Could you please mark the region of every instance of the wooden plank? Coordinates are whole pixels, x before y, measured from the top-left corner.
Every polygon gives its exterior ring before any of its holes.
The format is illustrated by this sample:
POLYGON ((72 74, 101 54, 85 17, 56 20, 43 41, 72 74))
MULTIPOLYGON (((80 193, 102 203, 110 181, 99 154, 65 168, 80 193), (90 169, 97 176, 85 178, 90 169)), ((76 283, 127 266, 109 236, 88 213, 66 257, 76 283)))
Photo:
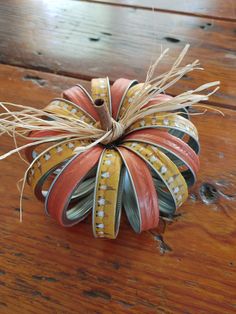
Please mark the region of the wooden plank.
POLYGON ((84 80, 80 80, 73 78, 63 76, 59 76, 54 74, 36 71, 12 66, 2 65, 0 63, 0 101, 5 102, 12 102, 18 104, 30 105, 43 107, 48 104, 49 100, 60 96, 61 92, 77 84, 81 84, 90 92, 90 82, 84 80), (20 98, 17 90, 21 89, 20 98), (36 92, 37 97, 34 96, 36 92))
MULTIPOLYGON (((148 232, 136 236, 124 217, 118 239, 113 241, 105 241, 93 239, 90 219, 73 228, 63 229, 44 215, 43 205, 35 200, 27 187, 25 192, 23 224, 19 223, 19 194, 16 187, 16 181, 22 177, 26 166, 15 156, 1 162, 0 167, 2 182, 0 186, 1 212, 0 245, 0 283, 1 287, 0 308, 3 313, 45 313, 45 307, 49 313, 166 313, 198 313, 231 314, 235 313, 236 266, 235 257, 236 238, 235 233, 235 202, 223 200, 208 206, 202 203, 198 194, 199 185, 206 181, 221 184, 221 189, 228 188, 229 193, 235 192, 236 176, 235 158, 236 150, 236 111, 224 109, 225 117, 213 112, 209 112, 203 116, 195 116, 194 120, 199 130, 202 147, 201 154, 201 170, 198 183, 192 190, 192 196, 180 210, 183 214, 179 221, 169 226, 163 237, 174 251, 161 257, 155 240, 148 232)), ((61 76, 29 71, 0 65, 0 86, 5 86, 0 90, 1 99, 23 103, 40 107, 61 92, 63 88, 74 81, 61 76), (22 80, 27 75, 40 77, 47 82, 41 85, 33 80, 22 80)), ((5 137, 1 139, 1 153, 5 152, 13 145, 11 140, 5 137)))
POLYGON ((19 7, 15 2, 8 1, 1 5, 0 18, 0 62, 15 65, 57 73, 79 78, 91 79, 92 77, 108 75, 113 80, 120 77, 136 78, 143 81, 151 59, 155 59, 166 46, 171 47, 169 55, 163 62, 159 69, 159 73, 167 68, 186 43, 190 43, 192 47, 186 59, 187 63, 197 58, 201 60, 202 64, 206 69, 204 73, 200 71, 190 74, 168 91, 172 94, 176 94, 213 80, 220 80, 222 83, 220 92, 211 98, 211 103, 222 106, 231 107, 235 106, 236 89, 234 88, 236 83, 236 52, 235 29, 234 24, 230 22, 214 21, 207 19, 140 10, 83 2, 71 1, 47 2, 49 3, 22 0, 19 7), (20 25, 17 21, 23 21, 20 25))
POLYGON ((197 16, 215 19, 219 19, 229 21, 236 21, 236 9, 234 1, 214 0, 207 0, 209 1, 201 0, 196 1, 192 0, 190 1, 166 0, 81 0, 86 1, 105 4, 129 7, 134 8, 141 9, 152 10, 177 14, 181 14, 193 16, 197 16))

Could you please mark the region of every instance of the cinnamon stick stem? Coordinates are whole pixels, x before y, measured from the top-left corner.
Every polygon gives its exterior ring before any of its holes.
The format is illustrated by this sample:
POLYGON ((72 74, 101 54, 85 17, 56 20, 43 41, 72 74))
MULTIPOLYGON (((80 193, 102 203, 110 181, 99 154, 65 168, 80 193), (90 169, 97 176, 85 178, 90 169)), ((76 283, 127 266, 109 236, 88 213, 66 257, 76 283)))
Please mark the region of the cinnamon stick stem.
POLYGON ((101 127, 103 130, 107 131, 111 129, 112 127, 112 121, 111 116, 106 105, 105 104, 103 99, 96 99, 94 102, 94 107, 95 107, 97 112, 99 116, 101 127))

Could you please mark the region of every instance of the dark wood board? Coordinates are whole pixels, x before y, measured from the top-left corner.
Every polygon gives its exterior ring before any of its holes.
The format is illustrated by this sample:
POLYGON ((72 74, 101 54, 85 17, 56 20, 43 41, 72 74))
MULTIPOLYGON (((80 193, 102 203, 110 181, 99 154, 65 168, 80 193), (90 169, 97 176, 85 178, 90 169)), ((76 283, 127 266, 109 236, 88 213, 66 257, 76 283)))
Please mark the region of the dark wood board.
MULTIPOLYGON (((236 152, 236 112, 223 108, 224 117, 215 112, 209 112, 202 116, 195 116, 193 120, 198 128, 202 145, 201 156, 201 169, 198 183, 191 193, 191 197, 181 209, 182 215, 177 222, 168 226, 164 236, 165 241, 172 247, 173 251, 163 256, 159 253, 158 243, 150 233, 138 235, 133 232, 123 216, 119 238, 114 241, 106 241, 93 238, 90 218, 74 228, 63 229, 48 217, 44 215, 43 205, 36 201, 28 187, 25 191, 23 223, 19 223, 19 194, 15 184, 23 175, 26 166, 15 156, 0 162, 1 177, 0 194, 1 203, 0 254, 0 313, 81 313, 171 313, 208 314, 235 313, 236 267, 235 201, 220 200, 211 205, 204 205, 198 195, 199 186, 206 181, 216 184, 230 193, 235 190, 236 178, 235 156, 236 152)), ((70 85, 76 83, 73 79, 19 68, 0 65, 0 99, 41 107, 70 85), (36 79, 24 80, 25 76, 38 77, 44 80, 45 84, 39 84, 36 79)), ((1 153, 6 152, 13 144, 9 138, 2 137, 0 148, 1 153)))
POLYGON ((76 1, 40 2, 22 0, 21 2, 9 1, 1 4, 0 11, 0 62, 43 71, 57 73, 82 79, 108 75, 112 81, 120 77, 136 78, 143 81, 151 59, 155 59, 165 47, 170 47, 169 57, 165 58, 157 73, 167 70, 174 59, 187 42, 191 44, 191 49, 185 61, 187 63, 199 58, 206 72, 199 71, 190 74, 168 91, 172 94, 176 94, 213 80, 221 80, 221 90, 210 99, 212 104, 231 108, 235 107, 236 85, 236 42, 235 23, 196 17, 134 9, 130 8, 76 1))

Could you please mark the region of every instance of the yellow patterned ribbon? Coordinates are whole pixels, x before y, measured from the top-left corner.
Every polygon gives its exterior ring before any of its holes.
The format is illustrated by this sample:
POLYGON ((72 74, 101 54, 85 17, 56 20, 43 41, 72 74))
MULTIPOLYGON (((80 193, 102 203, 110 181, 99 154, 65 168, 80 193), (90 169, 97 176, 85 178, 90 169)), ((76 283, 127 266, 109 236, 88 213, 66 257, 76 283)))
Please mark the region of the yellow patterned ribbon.
MULTIPOLYGON (((139 120, 134 123, 127 129, 126 134, 128 134, 134 131, 143 129, 148 128, 154 128, 165 129, 169 130, 169 134, 175 135, 174 131, 179 131, 184 134, 187 134, 189 137, 188 143, 191 148, 197 153, 199 152, 199 142, 198 133, 196 128, 192 122, 185 118, 177 114, 164 114, 160 115, 160 113, 154 113, 156 114, 149 115, 139 120)), ((180 135, 181 139, 182 137, 181 133, 180 135)))
POLYGON ((54 170, 62 165, 62 163, 72 157, 76 154, 74 150, 76 146, 84 146, 88 145, 92 142, 87 140, 80 141, 82 140, 71 140, 73 139, 62 142, 64 143, 58 143, 52 146, 39 155, 35 158, 27 175, 27 181, 34 191, 36 195, 40 200, 44 199, 42 192, 43 183, 54 170))
POLYGON ((122 118, 127 111, 128 109, 132 104, 132 101, 133 103, 135 97, 137 97, 140 92, 140 91, 144 84, 142 82, 131 87, 127 92, 119 109, 119 111, 117 115, 118 116, 118 120, 122 118))
POLYGON ((110 85, 108 77, 104 78, 100 78, 92 79, 91 82, 91 92, 93 101, 95 101, 97 99, 102 99, 107 107, 111 115, 112 113, 111 95, 110 92, 110 85))
POLYGON ((118 152, 112 149, 105 149, 100 159, 98 167, 95 186, 95 190, 93 210, 93 231, 95 237, 103 237, 112 239, 116 238, 119 229, 121 209, 121 199, 122 195, 121 188, 121 180, 123 179, 121 175, 122 160, 118 152))
POLYGON ((68 100, 57 98, 59 99, 55 99, 46 106, 44 110, 50 113, 61 116, 69 117, 73 117, 79 119, 79 120, 91 125, 94 125, 96 121, 93 117, 77 105, 76 105, 68 100))
POLYGON ((152 168, 158 177, 162 179, 166 186, 174 201, 176 208, 180 207, 183 202, 187 199, 188 195, 188 190, 187 185, 184 179, 176 165, 162 152, 156 147, 154 145, 135 142, 124 142, 121 146, 125 147, 136 153, 138 155, 152 168))

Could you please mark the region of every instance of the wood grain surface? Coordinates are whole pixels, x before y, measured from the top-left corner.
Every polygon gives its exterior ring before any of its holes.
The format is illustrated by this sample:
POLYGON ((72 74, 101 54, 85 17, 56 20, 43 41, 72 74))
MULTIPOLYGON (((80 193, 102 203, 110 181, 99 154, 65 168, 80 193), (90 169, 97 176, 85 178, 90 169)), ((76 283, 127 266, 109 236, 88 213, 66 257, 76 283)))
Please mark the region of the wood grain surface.
MULTIPOLYGON (((236 309, 236 201, 230 196, 236 193, 236 171, 235 158, 236 154, 235 67, 235 28, 232 22, 214 21, 211 26, 207 25, 209 20, 195 17, 155 12, 155 16, 160 26, 157 36, 181 38, 181 43, 167 42, 172 51, 162 67, 164 68, 187 39, 194 45, 187 60, 197 57, 207 65, 205 74, 196 74, 182 80, 170 92, 174 94, 202 83, 221 78, 222 88, 217 96, 211 98, 210 103, 223 112, 224 116, 214 111, 191 117, 199 131, 201 146, 201 169, 196 186, 191 190, 189 199, 179 210, 180 216, 176 222, 168 225, 163 235, 165 242, 173 249, 164 255, 160 255, 160 242, 149 232, 138 235, 134 233, 123 214, 119 236, 116 240, 93 239, 91 217, 73 228, 63 229, 44 213, 43 204, 37 201, 27 186, 25 190, 23 223, 19 223, 19 193, 15 184, 23 175, 26 167, 17 155, 0 162, 1 183, 0 188, 1 210, 0 235, 0 313, 37 313, 59 313, 104 314, 108 313, 207 314, 234 314, 236 309), (204 204, 198 191, 207 181, 225 195, 209 205, 204 204), (199 25, 205 25, 207 29, 202 29, 199 25)), ((153 25, 150 18, 154 14, 147 10, 74 1, 1 1, 0 6, 0 61, 5 64, 0 64, 0 100, 24 104, 41 108, 65 89, 79 83, 90 89, 89 77, 109 75, 113 79, 123 76, 142 79, 150 60, 151 53, 146 48, 154 38, 153 25)), ((14 146, 12 140, 5 136, 0 138, 0 155, 14 146)), ((232 4, 224 6, 230 10, 232 4)))
POLYGON ((236 91, 235 87, 236 81, 235 73, 236 67, 236 42, 235 23, 201 18, 189 16, 185 16, 120 7, 77 1, 57 1, 47 2, 22 0, 18 2, 12 0, 1 4, 0 17, 0 44, 0 62, 85 79, 107 75, 113 80, 120 77, 135 78, 143 82, 151 60, 157 57, 164 48, 169 47, 171 51, 160 67, 159 71, 167 70, 185 44, 190 43, 192 47, 184 62, 190 62, 200 58, 202 66, 207 70, 205 72, 197 71, 186 76, 184 80, 170 89, 168 93, 175 94, 184 90, 191 89, 203 83, 216 79, 221 81, 221 90, 210 99, 212 103, 226 107, 231 107, 235 106, 236 91))

